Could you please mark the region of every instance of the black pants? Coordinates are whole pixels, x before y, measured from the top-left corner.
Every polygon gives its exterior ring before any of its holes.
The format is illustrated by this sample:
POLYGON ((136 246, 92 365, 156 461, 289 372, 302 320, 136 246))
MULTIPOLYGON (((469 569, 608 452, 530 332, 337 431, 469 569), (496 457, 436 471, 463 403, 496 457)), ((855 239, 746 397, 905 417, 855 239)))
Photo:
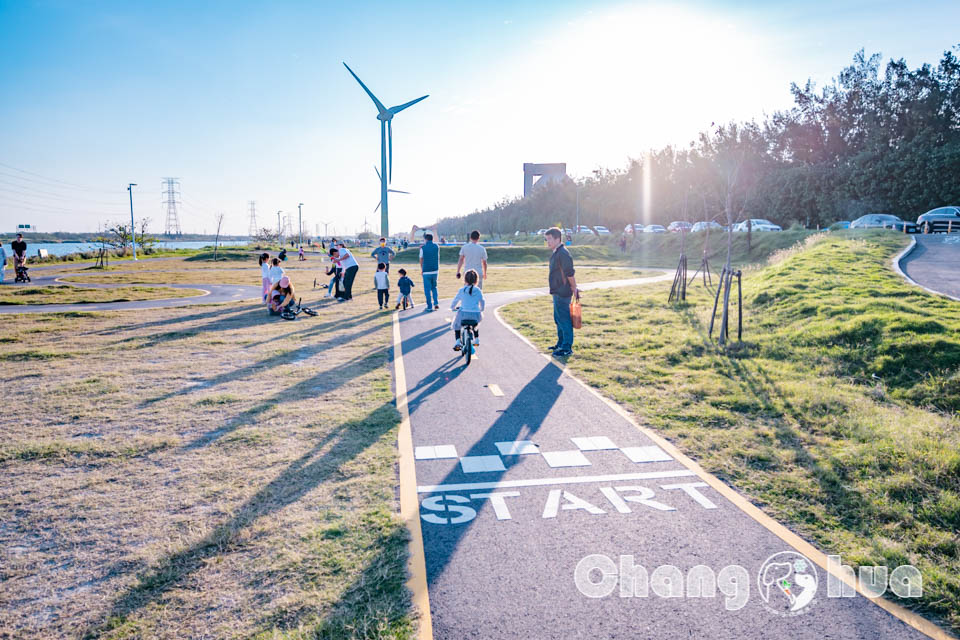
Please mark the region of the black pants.
POLYGON ((343 288, 344 290, 341 297, 346 300, 352 300, 352 288, 354 280, 358 270, 358 266, 352 266, 344 271, 343 280, 343 288))
POLYGON ((378 301, 379 305, 382 306, 388 304, 390 295, 389 294, 389 289, 377 289, 378 301))

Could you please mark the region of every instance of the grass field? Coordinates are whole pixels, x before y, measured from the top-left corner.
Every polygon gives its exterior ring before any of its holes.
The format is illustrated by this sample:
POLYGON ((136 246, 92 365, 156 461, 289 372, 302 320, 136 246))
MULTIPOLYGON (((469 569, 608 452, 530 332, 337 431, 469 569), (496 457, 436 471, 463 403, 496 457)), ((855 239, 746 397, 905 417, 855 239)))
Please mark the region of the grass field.
POLYGON ((85 303, 118 302, 184 297, 200 295, 204 292, 194 289, 178 289, 163 287, 128 286, 108 289, 92 288, 79 288, 68 285, 28 286, 19 286, 0 288, 0 305, 68 304, 85 303))
MULTIPOLYGON (((960 305, 905 284, 890 268, 890 259, 908 240, 898 235, 875 233, 853 238, 833 235, 809 240, 809 245, 776 255, 771 266, 750 270, 744 278, 745 341, 720 350, 707 336, 712 297, 701 285, 693 285, 686 305, 667 305, 670 283, 592 293, 583 298, 584 329, 578 333, 569 367, 577 374, 653 426, 699 462, 825 551, 840 553, 851 564, 915 565, 924 576, 922 601, 903 601, 960 632, 960 305)), ((547 298, 513 304, 503 309, 504 318, 543 348, 553 335, 547 298)))
POLYGON ((390 314, 377 312, 366 292, 351 305, 321 306, 319 317, 290 322, 268 318, 262 307, 251 303, 132 312, 35 314, 0 323, 1 381, 8 400, 0 424, 0 636, 15 638, 171 638, 232 637, 290 638, 409 637, 415 627, 405 589, 406 531, 397 520, 395 463, 398 416, 393 404, 390 367, 390 314))

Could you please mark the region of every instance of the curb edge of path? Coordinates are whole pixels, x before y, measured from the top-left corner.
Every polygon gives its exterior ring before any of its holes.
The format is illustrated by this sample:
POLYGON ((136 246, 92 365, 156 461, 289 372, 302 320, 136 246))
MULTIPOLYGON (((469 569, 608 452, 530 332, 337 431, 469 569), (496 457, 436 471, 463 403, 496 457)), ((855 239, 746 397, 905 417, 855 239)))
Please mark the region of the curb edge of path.
POLYGON ((908 625, 935 640, 956 640, 954 636, 932 622, 900 605, 881 597, 873 598, 863 591, 856 579, 828 565, 826 554, 778 522, 717 477, 703 469, 699 464, 680 451, 677 447, 654 430, 638 423, 630 413, 617 403, 603 395, 571 372, 565 363, 556 358, 540 352, 535 345, 502 318, 499 307, 494 310, 494 315, 501 324, 528 345, 540 356, 561 369, 562 373, 578 383, 589 392, 598 398, 639 431, 657 444, 752 519, 800 553, 817 564, 826 572, 854 589, 857 593, 908 625))
POLYGON ((909 283, 926 291, 935 295, 942 296, 955 301, 960 301, 960 298, 929 288, 919 283, 906 274, 902 269, 900 265, 901 260, 914 250, 918 244, 915 237, 911 237, 911 244, 892 259, 892 267, 896 273, 909 283))
POLYGON ((433 633, 426 574, 424 545, 419 513, 420 507, 417 495, 414 454, 411 424, 407 396, 407 388, 402 356, 402 340, 399 324, 399 313, 394 310, 392 319, 396 399, 396 406, 401 418, 397 441, 399 457, 400 505, 400 516, 410 534, 408 546, 409 553, 407 568, 409 576, 406 586, 412 593, 411 603, 418 613, 418 626, 416 636, 419 640, 433 640, 433 633))

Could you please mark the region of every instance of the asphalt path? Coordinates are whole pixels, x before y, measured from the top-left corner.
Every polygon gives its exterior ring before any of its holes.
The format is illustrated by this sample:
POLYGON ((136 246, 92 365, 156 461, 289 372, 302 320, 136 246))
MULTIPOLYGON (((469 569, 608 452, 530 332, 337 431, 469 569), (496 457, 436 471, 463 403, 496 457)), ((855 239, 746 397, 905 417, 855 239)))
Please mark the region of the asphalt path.
MULTIPOLYGON (((78 311, 142 310, 241 301, 261 297, 262 291, 261 286, 254 286, 230 284, 151 284, 138 286, 167 287, 174 289, 201 290, 203 294, 186 297, 152 300, 98 303, 16 305, 0 305, 0 314, 39 313, 50 313, 78 311)), ((90 274, 74 273, 60 273, 56 275, 42 275, 43 268, 31 268, 31 282, 23 284, 13 282, 13 274, 8 271, 8 276, 2 286, 43 286, 67 284, 79 288, 114 288, 137 285, 95 283, 62 282, 60 278, 90 274), (35 271, 41 271, 39 276, 35 271)), ((138 271, 116 271, 111 274, 142 273, 138 271)))
POLYGON ((915 236, 916 246, 900 262, 900 268, 907 276, 925 288, 942 293, 960 301, 960 234, 919 234, 915 236))
MULTIPOLYGON (((769 557, 792 548, 678 462, 614 408, 540 354, 494 316, 497 306, 546 293, 546 289, 490 294, 480 332, 481 344, 469 368, 452 348, 449 301, 441 301, 441 311, 426 312, 421 306, 398 314, 410 416, 433 637, 443 639, 480 638, 922 638, 927 637, 863 597, 828 598, 826 573, 816 566, 816 599, 793 616, 789 596, 774 585, 767 589, 768 602, 763 601, 757 575, 769 557), (697 564, 709 567, 716 576, 728 565, 742 566, 750 577, 740 588, 749 598, 740 610, 727 610, 726 597, 658 597, 651 580, 647 597, 620 597, 622 579, 607 597, 586 597, 575 585, 575 568, 590 555, 604 555, 618 566, 626 555, 652 575, 669 576, 671 564, 684 578, 697 564)), ((583 285, 584 290, 673 279, 672 272, 659 277, 583 285)), ((797 571, 792 594, 809 590, 797 571)), ((602 566, 589 575, 594 584, 602 581, 602 566)))

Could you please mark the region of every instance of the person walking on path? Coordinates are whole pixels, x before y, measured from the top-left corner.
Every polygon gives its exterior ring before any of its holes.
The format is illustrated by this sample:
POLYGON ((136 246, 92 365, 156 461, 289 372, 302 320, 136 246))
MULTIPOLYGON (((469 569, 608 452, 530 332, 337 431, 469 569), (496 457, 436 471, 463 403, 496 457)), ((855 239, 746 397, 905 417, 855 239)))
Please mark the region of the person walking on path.
POLYGON ((395 309, 399 309, 402 302, 404 310, 406 310, 408 302, 411 310, 414 306, 411 293, 412 288, 415 286, 412 280, 407 275, 406 270, 401 268, 397 273, 401 276, 397 283, 400 295, 395 309))
POLYGON ((338 290, 337 294, 339 301, 343 302, 352 299, 352 289, 353 283, 359 268, 357 261, 349 250, 341 244, 341 248, 331 248, 330 255, 332 259, 338 260, 343 270, 342 291, 338 290))
POLYGON ((299 260, 300 261, 305 261, 306 259, 304 254, 304 250, 302 245, 300 245, 298 254, 299 260))
POLYGON ((270 290, 272 283, 270 276, 270 258, 269 253, 265 252, 259 256, 259 265, 261 269, 261 273, 263 296, 263 302, 267 303, 267 296, 270 290))
POLYGON ((4 283, 5 277, 5 270, 7 259, 7 255, 5 250, 3 247, 2 242, 0 242, 0 284, 4 283))
POLYGON ((545 238, 548 247, 552 252, 549 265, 549 291, 553 298, 554 306, 554 319, 557 329, 558 340, 553 349, 553 356, 564 357, 571 355, 574 338, 574 334, 570 312, 571 299, 575 296, 579 301, 580 291, 576 284, 573 260, 563 243, 562 232, 559 228, 554 227, 546 231, 545 238))
POLYGON ((379 263, 377 271, 374 276, 374 281, 377 292, 379 307, 381 309, 386 309, 389 302, 389 280, 385 263, 379 263))
POLYGON ((15 241, 10 244, 14 255, 14 268, 25 265, 26 260, 27 244, 23 239, 22 234, 18 233, 15 241))
POLYGON ((419 259, 424 285, 427 310, 439 310, 437 285, 437 281, 439 270, 439 246, 433 242, 433 235, 429 233, 424 234, 425 244, 420 248, 419 259))
POLYGON ((379 264, 381 263, 385 265, 385 271, 389 273, 390 259, 396 255, 396 253, 394 249, 386 245, 386 240, 382 236, 379 240, 379 246, 374 249, 371 255, 379 264))
POLYGON ((476 286, 481 289, 487 277, 487 253, 485 248, 479 244, 480 234, 479 230, 473 230, 470 234, 470 240, 461 247, 457 268, 457 279, 461 278, 461 269, 465 267, 465 270, 472 270, 476 271, 479 277, 479 281, 476 286))

